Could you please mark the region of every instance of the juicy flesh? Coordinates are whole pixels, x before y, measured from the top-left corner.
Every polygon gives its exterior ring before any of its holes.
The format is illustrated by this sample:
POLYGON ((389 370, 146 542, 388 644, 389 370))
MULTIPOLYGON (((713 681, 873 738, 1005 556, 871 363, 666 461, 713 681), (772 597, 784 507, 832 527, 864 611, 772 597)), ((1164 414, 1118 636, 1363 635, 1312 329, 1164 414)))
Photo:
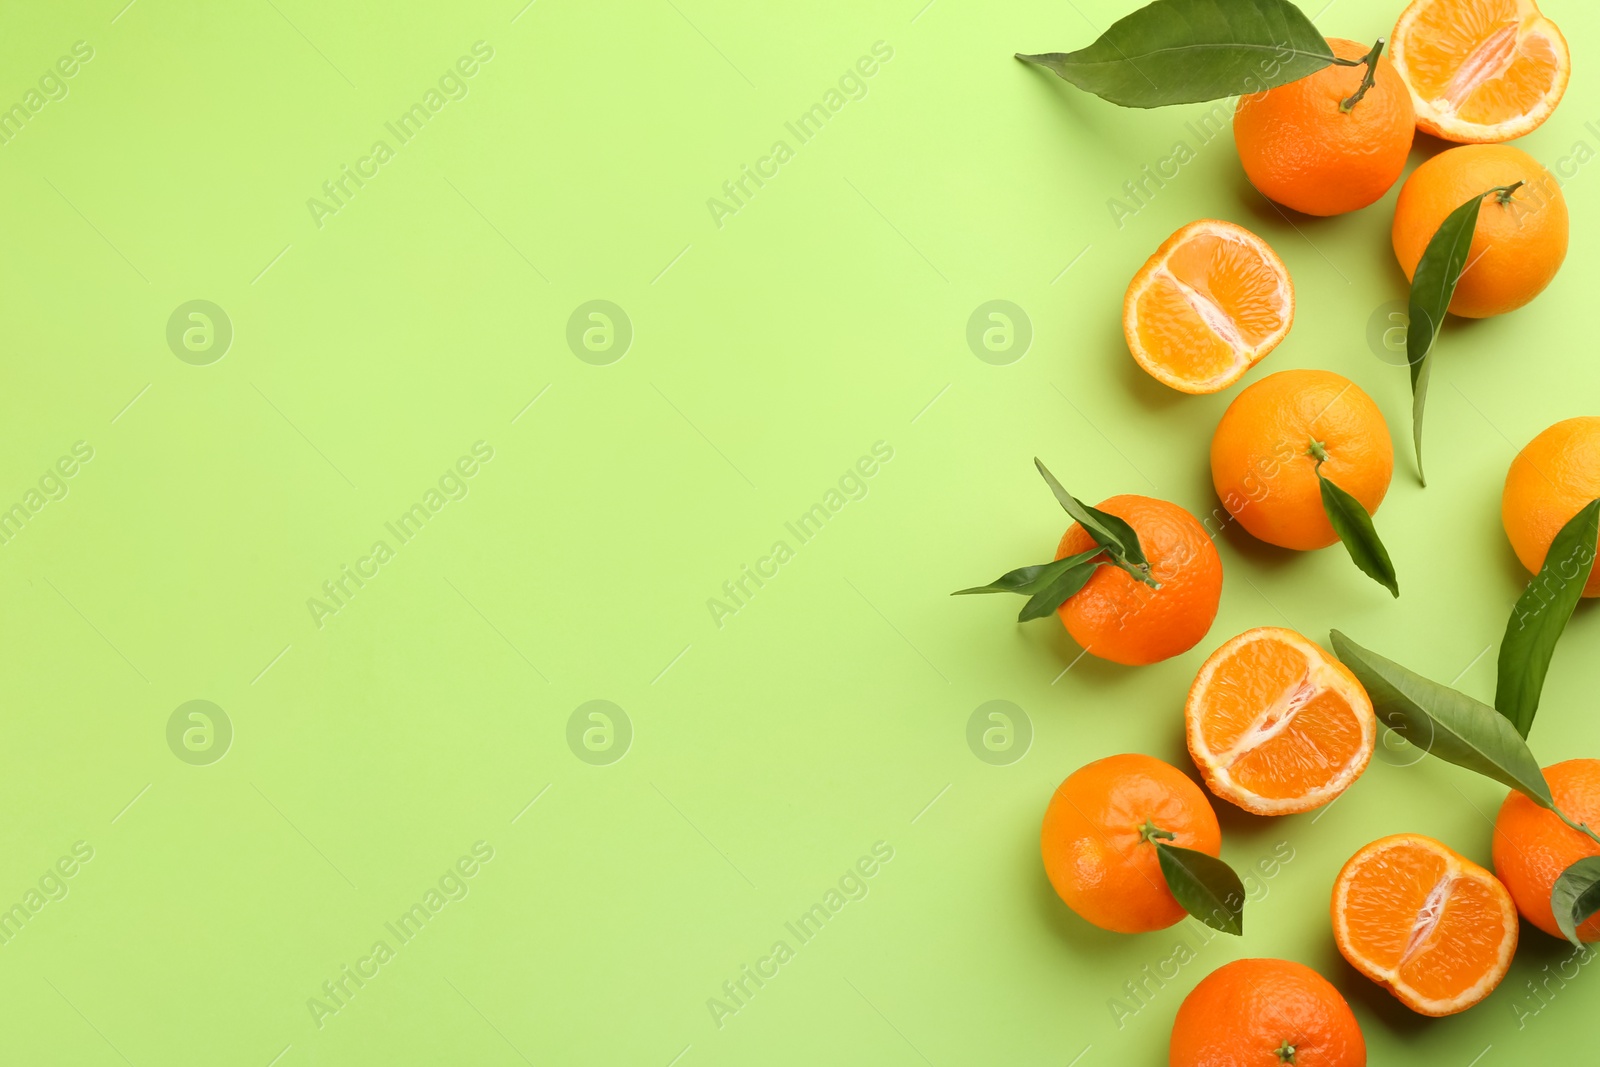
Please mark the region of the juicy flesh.
POLYGON ((1265 799, 1294 799, 1330 783, 1358 757, 1363 747, 1362 723, 1342 691, 1329 687, 1320 669, 1303 650, 1278 641, 1264 640, 1244 644, 1215 670, 1207 687, 1207 711, 1201 728, 1205 747, 1237 785, 1265 799))
POLYGON ((1190 238, 1174 249, 1137 299, 1138 335, 1142 347, 1164 366, 1185 379, 1204 382, 1224 375, 1242 363, 1250 363, 1255 349, 1283 327, 1286 315, 1278 272, 1251 244, 1233 237, 1203 233, 1190 238))
POLYGON ((1482 879, 1451 872, 1447 856, 1416 844, 1401 844, 1374 854, 1352 875, 1342 916, 1351 947, 1386 976, 1430 1000, 1447 1001, 1468 990, 1496 965, 1508 930, 1499 901, 1482 879))
POLYGON ((1515 0, 1457 0, 1433 4, 1422 12, 1406 34, 1406 64, 1414 90, 1442 116, 1480 125, 1493 125, 1531 113, 1560 77, 1561 56, 1538 16, 1515 0))

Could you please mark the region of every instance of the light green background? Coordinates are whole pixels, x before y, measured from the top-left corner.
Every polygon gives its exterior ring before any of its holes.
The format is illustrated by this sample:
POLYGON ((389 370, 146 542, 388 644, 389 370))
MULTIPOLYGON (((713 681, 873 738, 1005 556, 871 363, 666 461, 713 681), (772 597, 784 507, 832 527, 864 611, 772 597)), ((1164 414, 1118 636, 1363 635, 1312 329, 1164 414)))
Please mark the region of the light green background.
MULTIPOLYGON (((1498 525, 1499 483, 1515 450, 1554 420, 1594 410, 1592 222, 1600 168, 1567 166, 1574 242, 1563 272, 1531 307, 1497 321, 1446 324, 1429 410, 1430 488, 1420 490, 1406 456, 1406 373, 1368 348, 1368 318, 1404 293, 1386 238, 1393 198, 1338 220, 1285 217, 1246 185, 1227 135, 1201 147, 1186 126, 1207 108, 1123 112, 1010 59, 1012 52, 1078 47, 1129 7, 1129 0, 752 5, 716 0, 325 5, 303 0, 73 2, 9 6, 0 19, 0 101, 19 100, 79 40, 94 54, 0 151, 6 387, 0 405, 0 503, 19 502, 77 441, 94 454, 0 551, 6 713, 0 770, 0 906, 20 902, 78 841, 94 853, 0 950, 4 1061, 35 1064, 1117 1064, 1162 1062, 1173 1012, 1195 981, 1237 955, 1279 955, 1315 965, 1348 994, 1378 1063, 1513 1064, 1567 1053, 1588 1031, 1597 982, 1587 968, 1540 1011, 1523 985, 1566 956, 1558 942, 1528 930, 1511 977, 1481 1007, 1442 1022, 1414 1017, 1338 960, 1325 910, 1332 876, 1357 846, 1391 831, 1429 832, 1485 863, 1498 786, 1386 749, 1349 794, 1321 814, 1269 820, 1220 811, 1235 866, 1292 853, 1258 889, 1242 940, 1214 939, 1119 1026, 1108 1001, 1168 957, 1181 930, 1130 938, 1090 929, 1055 900, 1037 862, 1037 825, 1053 784, 1090 758, 1141 750, 1182 764, 1181 697, 1205 653, 1245 627, 1284 623, 1322 640, 1330 626, 1480 697, 1492 693, 1495 644, 1524 578, 1498 525), (1396 479, 1378 520, 1405 589, 1398 604, 1334 550, 1294 556, 1225 531, 1223 606, 1202 646, 1161 665, 1129 670, 1085 658, 1053 621, 1015 626, 1016 603, 945 595, 1050 553, 1065 521, 1029 463, 1038 454, 1086 500, 1138 491, 1209 512, 1208 434, 1233 394, 1183 397, 1145 378, 1125 353, 1117 315, 1126 280, 1168 232, 1205 215, 1236 220, 1268 238, 1292 269, 1300 304, 1292 335, 1250 378, 1296 365, 1337 369, 1375 396, 1399 442, 1396 479), (1024 307, 1035 336, 1020 361, 995 367, 967 348, 968 315, 993 298, 1024 307), (196 298, 225 308, 235 336, 221 361, 195 367, 167 348, 168 316, 196 298), (568 317, 595 298, 623 307, 635 334, 621 361, 592 366, 567 347, 568 317), (167 747, 168 717, 196 698, 221 706, 235 731, 224 759, 195 767, 167 747), (972 710, 997 698, 1024 708, 1035 736, 1009 766, 981 763, 965 741, 972 710), (597 767, 568 748, 568 717, 596 698, 624 708, 634 734, 624 759, 597 767), (879 842, 894 857, 805 945, 785 930, 879 842), (481 840, 494 855, 407 945, 386 930, 481 840), (478 442, 494 454, 406 545, 385 530, 478 442), (408 144, 385 130, 481 40, 494 53, 408 144), (785 530, 879 442, 893 455, 807 544, 785 530), (806 144, 785 130, 879 42, 893 54, 806 144), (1120 229, 1106 202, 1181 139, 1197 156, 1120 229), (382 539, 395 555, 320 628, 306 602, 382 539), (395 154, 319 228, 306 202, 381 139, 395 154), (720 1028, 706 1003, 782 939, 795 954, 720 1028), (395 954, 320 1028, 307 1002, 382 939, 395 954), (793 555, 720 627, 706 603, 781 540, 793 555), (781 141, 793 155, 720 227, 706 202, 781 141)), ((1543 761, 1597 752, 1598 618, 1584 607, 1558 653, 1533 743, 1543 761)), ((1576 0, 1550 0, 1579 62, 1563 105, 1523 146, 1550 165, 1600 142, 1600 93, 1592 80, 1600 17, 1576 0)), ((1399 3, 1331 0, 1318 26, 1363 41, 1390 30, 1399 3)))

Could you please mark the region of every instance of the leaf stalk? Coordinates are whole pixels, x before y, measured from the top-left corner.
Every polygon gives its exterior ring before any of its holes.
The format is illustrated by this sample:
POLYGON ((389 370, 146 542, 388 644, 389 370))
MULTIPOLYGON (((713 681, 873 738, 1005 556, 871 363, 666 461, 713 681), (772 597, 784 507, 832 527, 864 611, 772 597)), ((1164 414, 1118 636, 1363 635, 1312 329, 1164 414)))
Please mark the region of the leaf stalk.
POLYGON ((1600 835, 1585 822, 1576 822, 1560 809, 1552 805, 1551 810, 1569 827, 1586 835, 1600 844, 1600 835))

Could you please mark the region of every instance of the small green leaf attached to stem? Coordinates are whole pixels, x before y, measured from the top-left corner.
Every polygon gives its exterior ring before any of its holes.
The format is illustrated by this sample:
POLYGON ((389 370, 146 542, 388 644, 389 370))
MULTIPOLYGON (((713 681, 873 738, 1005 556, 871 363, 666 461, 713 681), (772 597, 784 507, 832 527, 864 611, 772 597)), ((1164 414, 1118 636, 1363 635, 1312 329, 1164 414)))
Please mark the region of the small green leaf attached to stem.
POLYGON ((1014 569, 985 586, 962 589, 951 594, 1017 593, 1030 598, 1019 613, 1018 622, 1024 622, 1052 614, 1065 602, 1080 591, 1101 565, 1114 565, 1153 588, 1159 588, 1133 528, 1122 519, 1084 504, 1071 495, 1036 457, 1035 464, 1064 509, 1090 536, 1097 547, 1046 563, 1014 569))
POLYGON ((1579 860, 1564 870, 1554 883, 1551 894, 1551 908, 1559 929, 1573 944, 1581 949, 1584 945, 1577 932, 1576 928, 1600 910, 1600 857, 1591 856, 1579 860))
POLYGON ((1152 577, 1150 565, 1143 551, 1136 531, 1123 519, 1084 504, 1068 492, 1036 456, 1035 465, 1063 508, 1108 554, 1112 562, 1146 585, 1159 589, 1161 584, 1152 577))
MULTIPOLYGON (((1242 914, 1246 895, 1241 880, 1227 863, 1204 852, 1170 844, 1163 840, 1154 840, 1162 873, 1175 899, 1188 913, 1205 924, 1225 933, 1243 935, 1242 914)), ((1163 831, 1156 831, 1144 840, 1160 835, 1174 836, 1163 831)))
POLYGON ((1386 588, 1397 598, 1399 594, 1396 572, 1391 559, 1375 528, 1372 518, 1360 501, 1326 477, 1321 468, 1329 456, 1322 442, 1311 439, 1307 453, 1316 460, 1314 469, 1318 479, 1323 506, 1329 520, 1352 560, 1361 571, 1386 588))

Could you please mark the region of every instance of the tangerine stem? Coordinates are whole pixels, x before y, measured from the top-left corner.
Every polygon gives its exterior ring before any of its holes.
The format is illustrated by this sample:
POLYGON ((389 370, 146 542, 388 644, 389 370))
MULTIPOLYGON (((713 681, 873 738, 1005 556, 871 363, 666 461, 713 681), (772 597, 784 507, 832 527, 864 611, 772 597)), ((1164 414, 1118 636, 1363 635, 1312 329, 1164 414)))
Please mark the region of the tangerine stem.
POLYGON ((1354 65, 1359 62, 1366 64, 1366 71, 1362 80, 1354 93, 1340 103, 1340 112, 1348 114, 1359 103, 1375 83, 1376 64, 1386 42, 1381 36, 1376 41, 1367 55, 1361 60, 1344 62, 1339 65, 1354 65))
POLYGON ((1504 205, 1509 203, 1514 192, 1520 187, 1526 183, 1519 179, 1518 181, 1509 186, 1502 186, 1493 188, 1483 195, 1496 194, 1497 198, 1497 203, 1504 205))
POLYGON ((1148 815, 1143 825, 1139 829, 1141 843, 1148 843, 1157 838, 1168 840, 1176 840, 1173 832, 1162 829, 1154 825, 1148 815))
POLYGON ((1327 461, 1328 457, 1325 445, 1313 438, 1310 439, 1307 454, 1315 458, 1319 467, 1323 462, 1327 461))
POLYGON ((1600 843, 1600 834, 1588 826, 1587 822, 1582 823, 1576 822, 1559 809, 1552 805, 1551 809, 1565 824, 1573 829, 1585 834, 1595 841, 1600 843))
POLYGON ((1279 1047, 1273 1050, 1274 1054, 1278 1056, 1282 1064, 1295 1065, 1295 1057, 1296 1049, 1284 1039, 1281 1043, 1279 1047))

